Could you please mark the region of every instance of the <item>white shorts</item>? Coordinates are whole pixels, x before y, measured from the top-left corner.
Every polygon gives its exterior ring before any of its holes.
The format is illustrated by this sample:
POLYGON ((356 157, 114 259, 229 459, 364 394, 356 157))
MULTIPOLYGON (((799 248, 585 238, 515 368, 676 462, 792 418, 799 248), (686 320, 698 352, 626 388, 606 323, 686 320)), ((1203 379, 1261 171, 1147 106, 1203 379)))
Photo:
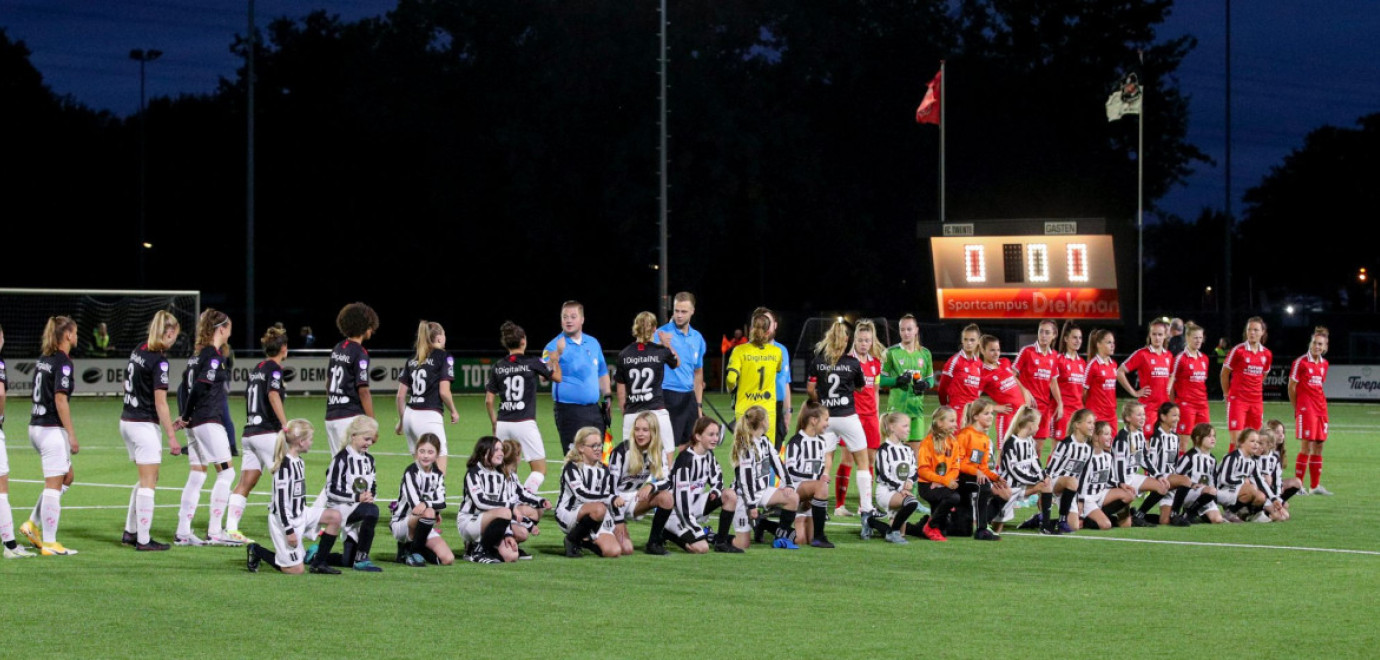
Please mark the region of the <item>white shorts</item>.
POLYGON ((225 427, 218 422, 208 422, 187 429, 189 444, 189 461, 191 465, 204 466, 231 462, 228 436, 225 427))
MULTIPOLYGON (((1197 487, 1190 490, 1185 497, 1184 508, 1187 509, 1198 500, 1203 491, 1201 487, 1197 487)), ((1202 513, 1206 513, 1219 510, 1215 501, 1210 503, 1203 509, 1202 513)))
POLYGON ((1079 495, 1078 498, 1083 516, 1086 517, 1103 506, 1106 497, 1110 490, 1109 488, 1096 495, 1090 496, 1079 495))
POLYGON ((3 430, 0 430, 0 476, 7 476, 9 472, 9 467, 7 455, 6 439, 3 430))
POLYGON ((154 422, 140 422, 121 420, 119 424, 119 430, 127 448, 129 459, 139 465, 156 465, 161 463, 160 426, 154 422))
POLYGON ((1225 506, 1232 506, 1237 504, 1239 496, 1239 488, 1235 489, 1224 489, 1218 488, 1216 496, 1216 502, 1225 506))
POLYGON ((521 446, 524 460, 528 462, 539 460, 545 460, 546 454, 542 438, 539 429, 535 420, 525 420, 514 422, 497 421, 495 429, 495 436, 505 440, 509 439, 517 440, 521 446))
POLYGON ((665 531, 668 535, 685 539, 691 539, 689 543, 692 543, 706 539, 705 529, 702 524, 702 520, 688 521, 683 520, 678 513, 673 513, 666 522, 665 531))
POLYGON ((405 408, 403 416, 403 431, 407 441, 409 454, 414 454, 419 437, 427 433, 431 433, 436 435, 440 441, 440 456, 448 456, 448 445, 443 416, 440 412, 429 410, 418 410, 410 408, 405 408))
MULTIPOLYGON (((409 516, 399 520, 393 521, 390 526, 394 539, 399 542, 408 542, 411 540, 409 526, 409 516)), ((434 525, 428 536, 428 541, 432 538, 441 538, 441 534, 434 525)))
POLYGON ((1128 477, 1125 483, 1132 487, 1133 493, 1139 493, 1142 484, 1146 481, 1147 477, 1141 474, 1133 473, 1128 476, 1128 477))
POLYGON ((305 529, 314 528, 319 521, 319 509, 307 508, 301 521, 301 525, 294 528, 297 533, 297 543, 291 546, 287 541, 287 534, 276 515, 269 514, 269 528, 270 536, 275 552, 275 562, 280 568, 298 565, 303 563, 305 558, 305 552, 303 544, 306 539, 305 529))
POLYGON ((262 472, 269 470, 273 463, 273 457, 278 433, 264 433, 246 436, 241 439, 243 450, 241 458, 241 470, 256 470, 262 472))
POLYGON ((884 516, 889 516, 893 513, 890 505, 892 497, 900 492, 880 483, 874 484, 874 492, 877 508, 879 513, 884 516))
MULTIPOLYGON (((556 519, 562 531, 568 533, 577 521, 576 517, 582 505, 572 510, 562 508, 556 509, 556 519)), ((598 536, 614 533, 614 517, 611 512, 605 516, 604 519, 596 530, 590 533, 588 538, 592 541, 598 536)))
POLYGON ((334 456, 344 447, 348 440, 347 435, 347 430, 355 417, 349 417, 335 420, 326 420, 325 424, 326 428, 328 443, 330 447, 330 456, 334 456))
POLYGON ((457 516, 457 528, 463 543, 478 542, 482 532, 481 522, 482 518, 482 514, 467 514, 457 516))
POLYGON ((1011 485, 1011 496, 1003 506, 1002 511, 994 522, 999 522, 1003 523, 1011 521, 1015 518, 1015 510, 1020 502, 1030 495, 1036 493, 1027 491, 1028 486, 1015 485, 1011 485))
POLYGON ((28 431, 32 446, 40 454, 44 478, 48 478, 66 475, 71 468, 70 446, 66 429, 59 427, 28 426, 28 431))
POLYGON ((829 427, 825 432, 824 436, 829 450, 836 446, 841 439, 850 453, 865 450, 867 446, 866 435, 859 417, 855 414, 850 416, 832 417, 829 421, 829 427))
POLYGON ((623 524, 628 520, 634 518, 636 506, 638 502, 639 490, 634 490, 617 494, 624 502, 623 506, 614 508, 615 524, 623 524))
POLYGON ((658 424, 663 453, 669 453, 675 451, 675 439, 669 411, 664 409, 658 409, 624 415, 622 423, 622 440, 626 441, 630 440, 633 426, 636 419, 644 412, 651 412, 656 416, 658 424))

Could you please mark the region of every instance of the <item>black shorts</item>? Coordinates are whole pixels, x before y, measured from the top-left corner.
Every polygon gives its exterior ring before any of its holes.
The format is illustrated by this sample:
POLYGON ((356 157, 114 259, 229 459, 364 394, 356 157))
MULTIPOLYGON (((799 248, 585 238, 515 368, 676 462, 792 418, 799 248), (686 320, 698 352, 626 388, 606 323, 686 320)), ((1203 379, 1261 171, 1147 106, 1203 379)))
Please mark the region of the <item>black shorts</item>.
POLYGON ((553 407, 555 421, 562 448, 562 454, 568 454, 573 443, 576 434, 582 427, 594 427, 606 431, 603 421, 603 417, 597 404, 577 404, 555 403, 553 407))
POLYGON ((663 395, 670 418, 674 436, 674 445, 679 446, 689 444, 692 436, 694 426, 699 416, 699 411, 694 392, 683 392, 668 390, 663 390, 663 395))

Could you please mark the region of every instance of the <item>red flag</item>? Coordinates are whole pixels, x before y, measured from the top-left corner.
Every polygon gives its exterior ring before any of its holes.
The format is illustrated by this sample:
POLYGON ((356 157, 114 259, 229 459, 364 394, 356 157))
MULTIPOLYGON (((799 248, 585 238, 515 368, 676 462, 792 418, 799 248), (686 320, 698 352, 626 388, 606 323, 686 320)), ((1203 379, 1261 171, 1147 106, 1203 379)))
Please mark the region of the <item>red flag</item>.
POLYGON ((940 95, 943 72, 942 68, 928 85, 928 90, 916 112, 916 123, 940 124, 941 119, 941 102, 940 95))

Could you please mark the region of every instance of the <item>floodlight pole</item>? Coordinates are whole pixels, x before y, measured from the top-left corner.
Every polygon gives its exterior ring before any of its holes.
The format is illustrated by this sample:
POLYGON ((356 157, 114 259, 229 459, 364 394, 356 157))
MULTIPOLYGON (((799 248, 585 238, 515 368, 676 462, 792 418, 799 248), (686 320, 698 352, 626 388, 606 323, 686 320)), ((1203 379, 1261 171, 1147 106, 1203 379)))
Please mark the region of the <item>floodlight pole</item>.
POLYGON ((1233 204, 1231 175, 1232 167, 1232 149, 1231 92, 1232 88, 1231 71, 1231 0, 1224 0, 1225 10, 1225 146, 1224 169, 1225 196, 1224 201, 1224 239, 1225 271, 1223 281, 1223 291, 1224 331, 1228 333, 1232 325, 1232 259, 1233 229, 1232 208, 1233 204))
POLYGON ((139 239, 138 282, 140 288, 146 286, 146 256, 148 241, 146 231, 146 81, 146 64, 161 57, 162 51, 154 49, 134 49, 129 52, 129 58, 138 61, 140 65, 139 139, 139 177, 138 230, 139 239))
POLYGON ((255 322, 255 123, 255 76, 254 69, 256 40, 254 10, 254 0, 247 0, 248 8, 248 42, 246 52, 247 121, 246 168, 246 199, 245 203, 246 215, 246 311, 245 315, 247 332, 242 333, 248 348, 253 349, 253 339, 257 326, 255 322))
POLYGON ((659 238, 658 295, 661 319, 669 319, 670 311, 668 284, 668 162, 667 55, 667 0, 660 0, 659 13, 660 25, 659 75, 660 85, 659 108, 659 238))

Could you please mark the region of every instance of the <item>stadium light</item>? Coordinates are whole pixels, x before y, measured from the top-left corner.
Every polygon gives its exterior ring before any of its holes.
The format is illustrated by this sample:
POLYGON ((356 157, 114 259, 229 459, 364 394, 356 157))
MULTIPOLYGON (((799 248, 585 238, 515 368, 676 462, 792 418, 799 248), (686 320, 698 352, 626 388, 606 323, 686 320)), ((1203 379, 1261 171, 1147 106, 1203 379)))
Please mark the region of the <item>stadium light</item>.
POLYGON ((1290 316, 1294 315, 1296 310, 1294 305, 1290 304, 1285 307, 1286 314, 1290 316))
MULTIPOLYGON (((132 49, 129 54, 129 58, 139 62, 140 91, 139 104, 139 191, 138 224, 139 237, 145 248, 151 247, 146 241, 146 204, 145 199, 146 177, 146 105, 145 101, 146 79, 146 64, 159 58, 164 52, 154 49, 132 49)), ((139 285, 142 289, 145 285, 145 264, 144 251, 139 252, 139 285)))

